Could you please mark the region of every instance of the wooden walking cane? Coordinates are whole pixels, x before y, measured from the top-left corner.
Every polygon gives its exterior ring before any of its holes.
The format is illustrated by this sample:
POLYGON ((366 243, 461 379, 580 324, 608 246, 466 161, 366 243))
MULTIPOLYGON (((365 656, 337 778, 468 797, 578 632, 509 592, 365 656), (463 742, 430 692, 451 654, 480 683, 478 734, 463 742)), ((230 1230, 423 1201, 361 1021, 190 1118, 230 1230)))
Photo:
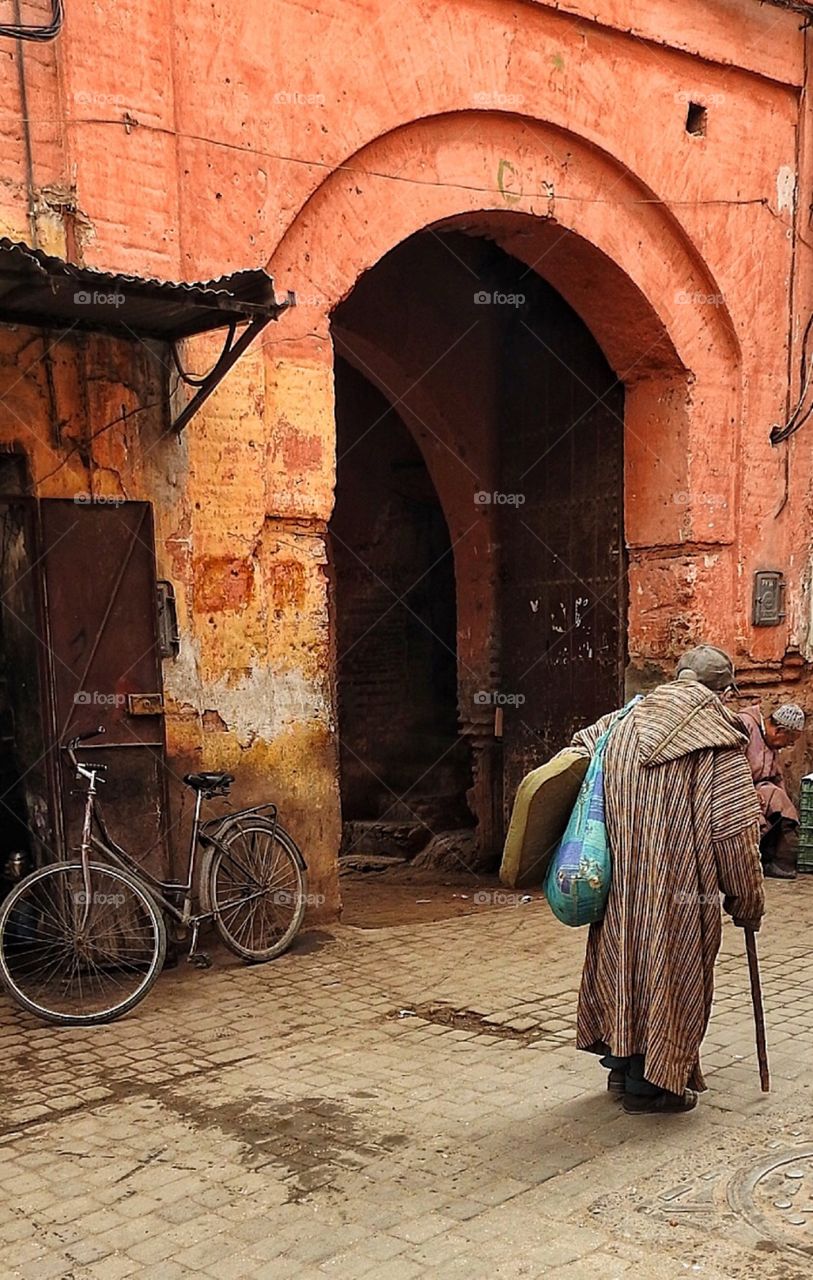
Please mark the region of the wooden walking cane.
POLYGON ((770 1080, 764 1015, 755 931, 745 927, 745 934, 755 1026, 757 1051, 762 1092, 770 1092, 770 1080))

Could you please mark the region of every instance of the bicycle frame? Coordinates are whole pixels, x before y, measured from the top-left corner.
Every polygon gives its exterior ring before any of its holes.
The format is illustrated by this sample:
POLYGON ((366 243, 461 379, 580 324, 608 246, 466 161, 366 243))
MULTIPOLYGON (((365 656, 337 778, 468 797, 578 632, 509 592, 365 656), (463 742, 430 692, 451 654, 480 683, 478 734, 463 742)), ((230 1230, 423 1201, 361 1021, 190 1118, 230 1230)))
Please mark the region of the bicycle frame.
MULTIPOLYGON (((86 898, 82 926, 86 923, 91 891, 89 866, 91 849, 97 850, 121 868, 135 874, 146 882, 154 898, 183 927, 193 927, 193 948, 199 925, 211 917, 212 913, 192 914, 193 894, 199 846, 208 844, 217 848, 234 863, 234 855, 220 837, 228 825, 238 818, 253 815, 269 817, 276 829, 277 805, 267 802, 230 812, 201 822, 201 810, 204 793, 198 789, 195 794, 195 805, 188 853, 186 878, 184 882, 162 881, 137 862, 110 836, 98 798, 97 776, 99 768, 75 761, 76 775, 88 781, 82 830, 81 857, 86 898), (166 894, 184 895, 180 909, 166 894), (95 834, 94 825, 101 834, 101 839, 95 834)), ((305 871, 304 860, 297 849, 298 859, 305 871)))
POLYGON ((124 869, 134 873, 145 881, 159 903, 179 924, 186 926, 206 919, 205 915, 194 916, 192 910, 193 899, 192 894, 197 863, 202 795, 197 792, 187 863, 186 882, 162 881, 137 862, 110 836, 98 798, 96 771, 92 767, 79 765, 77 772, 88 780, 81 852, 83 869, 86 877, 91 848, 102 854, 124 869), (166 896, 168 894, 183 895, 183 902, 180 908, 166 896), (101 840, 94 830, 94 824, 102 836, 101 840))

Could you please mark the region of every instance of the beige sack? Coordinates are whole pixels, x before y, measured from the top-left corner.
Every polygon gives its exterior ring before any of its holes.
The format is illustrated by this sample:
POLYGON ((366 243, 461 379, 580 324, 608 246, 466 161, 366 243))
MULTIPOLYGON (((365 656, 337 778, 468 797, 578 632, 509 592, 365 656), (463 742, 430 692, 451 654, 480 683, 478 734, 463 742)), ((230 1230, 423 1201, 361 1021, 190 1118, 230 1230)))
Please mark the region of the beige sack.
POLYGON ((560 752, 545 764, 525 776, 517 790, 500 869, 500 881, 511 888, 523 888, 542 884, 551 858, 564 832, 589 764, 587 753, 568 748, 560 752))

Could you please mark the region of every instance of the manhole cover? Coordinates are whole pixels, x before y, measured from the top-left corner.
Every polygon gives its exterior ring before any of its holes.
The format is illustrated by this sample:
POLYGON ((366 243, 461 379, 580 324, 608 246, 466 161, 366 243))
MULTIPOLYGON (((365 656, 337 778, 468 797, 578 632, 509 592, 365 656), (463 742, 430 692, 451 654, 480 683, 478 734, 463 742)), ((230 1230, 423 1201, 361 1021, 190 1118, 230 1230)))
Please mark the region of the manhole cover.
POLYGON ((813 1255, 813 1146, 781 1152, 736 1176, 729 1185, 728 1196, 730 1206, 761 1232, 785 1247, 807 1255, 813 1255))

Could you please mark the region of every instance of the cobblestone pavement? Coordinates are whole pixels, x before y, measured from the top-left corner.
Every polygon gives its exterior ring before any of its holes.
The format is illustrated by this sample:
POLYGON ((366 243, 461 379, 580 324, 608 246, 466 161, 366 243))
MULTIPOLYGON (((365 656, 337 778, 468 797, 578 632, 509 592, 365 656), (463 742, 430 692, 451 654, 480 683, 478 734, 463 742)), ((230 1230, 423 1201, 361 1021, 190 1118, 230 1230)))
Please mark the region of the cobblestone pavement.
POLYGON ((760 936, 774 1087, 769 1097, 759 1094, 742 933, 727 925, 718 974, 718 994, 704 1058, 710 1089, 694 1114, 676 1117, 627 1117, 604 1087, 604 1074, 593 1059, 571 1048, 583 933, 558 926, 542 902, 438 923, 368 932, 344 928, 307 934, 300 949, 266 967, 244 968, 224 960, 203 974, 184 966, 165 976, 137 1012, 108 1028, 53 1030, 0 1001, 0 1271, 1 1277, 166 1280, 182 1276, 230 1278, 421 1277, 531 1277, 660 1280, 688 1276, 801 1280, 809 1275, 813 1236, 813 1129, 810 1112, 813 1026, 813 881, 768 884, 770 917, 760 936))

